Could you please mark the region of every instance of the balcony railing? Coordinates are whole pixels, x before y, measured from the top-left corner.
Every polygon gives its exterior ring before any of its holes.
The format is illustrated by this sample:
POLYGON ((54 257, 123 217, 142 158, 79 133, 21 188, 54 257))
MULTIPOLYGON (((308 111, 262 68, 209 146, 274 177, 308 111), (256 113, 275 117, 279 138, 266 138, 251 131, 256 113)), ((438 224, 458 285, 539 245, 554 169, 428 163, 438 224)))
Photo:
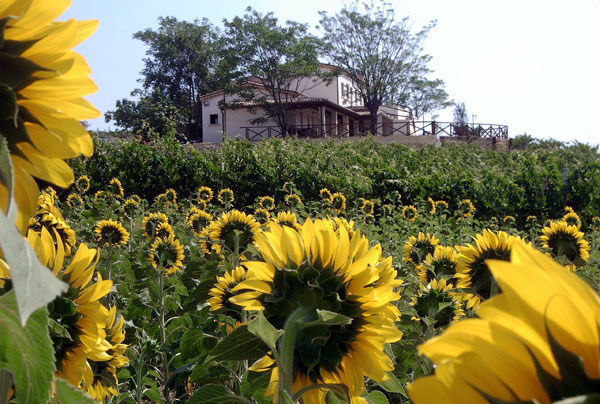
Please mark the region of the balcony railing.
MULTIPOLYGON (((460 125, 449 122, 430 121, 410 122, 405 121, 401 122, 390 122, 378 123, 375 127, 374 135, 381 136, 401 135, 408 136, 438 135, 443 136, 458 136, 470 138, 508 138, 508 126, 495 124, 472 123, 460 125)), ((300 138, 336 138, 362 136, 369 134, 368 121, 359 125, 339 124, 294 125, 289 127, 284 134, 279 126, 257 126, 241 127, 245 132, 246 139, 253 141, 271 138, 278 138, 288 136, 296 136, 300 138)))

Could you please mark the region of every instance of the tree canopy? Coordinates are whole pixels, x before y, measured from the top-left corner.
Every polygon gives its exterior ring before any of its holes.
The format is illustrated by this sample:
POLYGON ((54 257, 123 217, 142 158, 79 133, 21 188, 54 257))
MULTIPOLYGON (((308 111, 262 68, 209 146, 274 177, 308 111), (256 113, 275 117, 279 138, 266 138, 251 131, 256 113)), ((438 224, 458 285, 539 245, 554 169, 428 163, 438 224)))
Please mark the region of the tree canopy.
MULTIPOLYGON (((367 3, 363 4, 364 11, 359 10, 358 1, 346 6, 335 15, 331 16, 321 10, 320 28, 322 32, 323 53, 333 65, 337 66, 354 81, 367 109, 371 115, 371 132, 375 133, 377 111, 384 103, 416 101, 420 98, 419 91, 435 88, 440 89, 444 82, 427 80, 426 75, 431 72, 427 65, 431 57, 424 53, 422 45, 429 32, 435 25, 434 20, 415 33, 411 33, 408 16, 396 21, 394 10, 389 3, 381 3, 377 6, 367 3), (414 96, 411 100, 410 95, 411 90, 414 96)), ((426 103, 416 102, 419 109, 423 109, 426 103)), ((438 91, 436 96, 444 95, 438 91)))
POLYGON ((236 17, 230 21, 225 21, 225 36, 228 44, 227 51, 230 57, 235 57, 237 61, 237 72, 238 79, 229 90, 243 101, 253 106, 252 110, 262 109, 264 115, 252 120, 251 124, 260 124, 272 118, 285 134, 288 127, 289 103, 297 99, 299 94, 314 84, 309 78, 319 76, 318 39, 308 33, 308 25, 288 20, 284 25, 280 25, 272 13, 262 14, 248 7, 243 17, 236 17))

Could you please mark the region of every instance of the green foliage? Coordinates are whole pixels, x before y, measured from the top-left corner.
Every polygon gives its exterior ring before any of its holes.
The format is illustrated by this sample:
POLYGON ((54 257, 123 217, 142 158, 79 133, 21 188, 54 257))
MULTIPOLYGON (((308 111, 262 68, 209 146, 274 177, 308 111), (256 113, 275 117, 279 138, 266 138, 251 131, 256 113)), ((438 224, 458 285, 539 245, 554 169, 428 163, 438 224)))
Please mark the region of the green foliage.
POLYGON ((117 126, 133 133, 141 136, 142 140, 149 141, 151 138, 152 133, 165 134, 171 134, 175 132, 184 119, 182 112, 176 107, 170 99, 164 96, 161 92, 156 90, 151 93, 148 93, 141 90, 134 90, 130 95, 140 97, 136 102, 125 98, 121 100, 117 100, 115 110, 105 112, 105 118, 106 122, 114 120, 117 126))
POLYGON ((19 311, 17 307, 17 301, 14 292, 10 292, 0 297, 0 350, 0 369, 5 369, 12 372, 17 400, 17 404, 42 403, 47 402, 50 396, 50 388, 55 368, 53 346, 47 332, 48 312, 45 307, 38 309, 30 315, 25 326, 21 326, 19 311))
POLYGON ((369 139, 360 142, 320 143, 274 139, 254 145, 245 141, 227 141, 218 149, 201 153, 190 146, 181 146, 170 137, 150 145, 130 141, 111 144, 96 142, 96 154, 90 159, 76 159, 73 165, 76 173, 89 175, 92 180, 92 193, 103 188, 114 177, 120 178, 127 194, 137 194, 150 200, 168 188, 175 188, 180 198, 191 197, 202 184, 217 190, 228 187, 236 191, 234 206, 239 208, 250 205, 260 196, 269 195, 282 198, 285 192, 278 188, 286 181, 292 181, 303 198, 317 199, 319 189, 326 187, 333 192, 342 191, 349 200, 364 198, 383 201, 390 192, 399 191, 403 201, 424 201, 429 197, 446 200, 453 211, 459 199, 475 200, 478 218, 502 217, 511 213, 521 225, 528 215, 562 217, 562 207, 569 205, 589 219, 597 209, 599 199, 600 161, 596 148, 578 144, 570 147, 501 152, 460 145, 441 148, 428 147, 416 149, 400 145, 380 145, 369 139))
POLYGON ((94 404, 95 401, 87 397, 79 390, 77 390, 65 381, 60 379, 55 379, 55 397, 58 404, 94 404))

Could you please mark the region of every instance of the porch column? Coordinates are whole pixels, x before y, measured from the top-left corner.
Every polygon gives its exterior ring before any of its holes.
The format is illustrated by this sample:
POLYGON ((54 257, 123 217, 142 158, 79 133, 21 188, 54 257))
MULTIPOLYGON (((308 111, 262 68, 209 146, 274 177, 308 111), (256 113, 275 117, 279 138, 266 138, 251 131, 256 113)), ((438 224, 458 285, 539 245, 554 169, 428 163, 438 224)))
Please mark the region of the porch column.
POLYGON ((347 115, 343 115, 342 118, 343 125, 342 130, 342 134, 346 133, 345 134, 345 136, 348 137, 350 136, 349 129, 349 118, 347 115))
POLYGON ((334 133, 337 137, 338 136, 340 135, 338 123, 339 123, 339 119, 338 112, 336 111, 334 111, 334 115, 333 116, 335 124, 334 128, 335 128, 334 133))
POLYGON ((326 134, 324 129, 325 121, 325 108, 326 107, 322 106, 320 107, 319 107, 320 127, 319 132, 322 137, 326 137, 326 134))

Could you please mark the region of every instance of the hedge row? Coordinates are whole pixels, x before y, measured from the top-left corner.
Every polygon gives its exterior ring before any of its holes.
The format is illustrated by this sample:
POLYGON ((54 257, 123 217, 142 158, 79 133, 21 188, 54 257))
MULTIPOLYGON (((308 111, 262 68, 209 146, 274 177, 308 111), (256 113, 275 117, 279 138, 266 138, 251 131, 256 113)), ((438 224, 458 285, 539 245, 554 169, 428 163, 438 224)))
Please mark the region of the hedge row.
POLYGON ((523 221, 527 215, 558 217, 565 205, 570 205, 586 218, 600 215, 600 156, 597 148, 579 144, 550 150, 544 149, 504 152, 485 150, 466 145, 438 148, 428 147, 417 149, 400 145, 381 145, 368 138, 363 141, 318 143, 294 140, 274 139, 255 144, 244 141, 227 141, 219 150, 200 152, 190 146, 182 146, 172 139, 157 140, 151 146, 134 141, 110 143, 96 141, 96 149, 93 158, 73 160, 76 175, 87 174, 92 180, 92 192, 104 188, 113 176, 120 179, 127 194, 137 194, 150 200, 167 188, 174 188, 181 197, 191 196, 199 186, 206 185, 216 189, 228 187, 236 192, 236 206, 250 205, 259 196, 267 195, 282 196, 282 183, 293 180, 304 198, 316 198, 323 187, 342 192, 352 201, 360 197, 384 201, 394 190, 402 193, 402 203, 415 203, 430 198, 447 200, 452 208, 459 199, 468 198, 475 203, 479 216, 485 218, 510 214, 523 221))

